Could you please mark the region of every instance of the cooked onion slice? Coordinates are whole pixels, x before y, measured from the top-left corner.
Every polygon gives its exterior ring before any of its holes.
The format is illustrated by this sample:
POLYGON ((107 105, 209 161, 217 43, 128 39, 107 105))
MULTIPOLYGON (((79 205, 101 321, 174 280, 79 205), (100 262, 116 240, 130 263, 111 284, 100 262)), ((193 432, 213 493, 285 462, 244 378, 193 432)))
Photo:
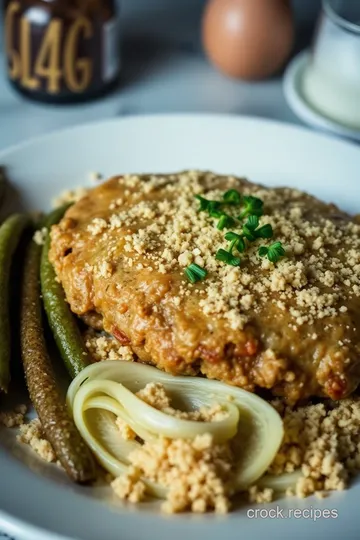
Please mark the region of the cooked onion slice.
MULTIPOLYGON (((238 491, 245 489, 259 479, 266 471, 276 455, 283 438, 283 426, 281 418, 272 406, 258 396, 241 389, 213 380, 191 377, 175 377, 150 366, 137 363, 118 361, 104 361, 85 368, 74 380, 69 388, 67 398, 76 425, 85 440, 103 467, 115 476, 125 473, 129 465, 129 455, 140 443, 123 439, 115 422, 118 416, 131 427, 142 440, 150 441, 160 436, 176 439, 181 438, 192 439, 201 434, 208 433, 212 435, 215 442, 220 443, 233 439, 236 450, 236 472, 234 476, 234 489, 238 491), (151 382, 161 383, 176 408, 188 410, 220 403, 228 414, 218 421, 208 422, 193 421, 176 418, 152 407, 139 398, 134 394, 151 382)), ((148 491, 159 497, 164 497, 167 489, 147 481, 148 491)))
POLYGON ((262 489, 266 488, 270 488, 277 492, 285 492, 289 488, 294 488, 297 482, 302 475, 301 468, 290 473, 284 473, 280 475, 271 475, 269 474, 262 477, 257 483, 258 487, 262 489))

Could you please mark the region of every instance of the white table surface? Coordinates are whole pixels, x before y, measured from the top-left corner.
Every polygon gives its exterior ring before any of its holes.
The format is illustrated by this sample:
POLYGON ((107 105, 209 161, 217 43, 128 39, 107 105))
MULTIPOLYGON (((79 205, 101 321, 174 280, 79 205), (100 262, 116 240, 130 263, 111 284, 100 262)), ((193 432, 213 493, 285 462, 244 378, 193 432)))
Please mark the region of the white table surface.
MULTIPOLYGON (((262 116, 288 122, 301 123, 287 106, 282 90, 281 76, 257 83, 250 83, 231 80, 218 73, 207 61, 201 49, 200 34, 200 20, 205 0, 123 0, 121 9, 123 73, 121 82, 115 92, 102 99, 85 105, 55 106, 38 104, 24 99, 11 89, 6 80, 3 43, 0 44, 0 149, 39 135, 53 131, 66 126, 123 115, 162 112, 213 112, 262 116)), ((309 40, 309 32, 305 29, 315 19, 320 0, 293 0, 298 28, 297 46, 309 40)))
MULTIPOLYGON (((302 124, 286 104, 282 89, 281 75, 257 84, 231 80, 218 73, 207 61, 201 49, 200 34, 200 20, 205 0, 124 0, 121 8, 123 73, 121 82, 116 90, 103 99, 85 105, 55 106, 38 104, 24 99, 11 89, 6 78, 3 40, 0 40, 0 150, 26 140, 64 127, 123 115, 165 112, 209 112, 254 115, 293 123, 302 124)), ((313 23, 319 8, 320 0, 293 0, 297 23, 297 49, 309 43, 313 23)), ((0 540, 8 537, 0 532, 0 540)))

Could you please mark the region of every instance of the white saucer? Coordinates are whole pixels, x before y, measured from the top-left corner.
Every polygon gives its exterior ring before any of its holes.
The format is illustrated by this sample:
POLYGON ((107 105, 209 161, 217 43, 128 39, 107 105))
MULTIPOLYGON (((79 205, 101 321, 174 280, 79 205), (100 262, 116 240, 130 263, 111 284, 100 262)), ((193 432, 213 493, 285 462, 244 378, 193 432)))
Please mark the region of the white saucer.
POLYGON ((360 141, 360 130, 354 129, 341 124, 323 115, 308 102, 302 92, 302 78, 307 64, 309 60, 310 54, 307 49, 298 54, 289 64, 284 75, 283 86, 285 97, 293 112, 306 123, 312 126, 353 140, 360 141))

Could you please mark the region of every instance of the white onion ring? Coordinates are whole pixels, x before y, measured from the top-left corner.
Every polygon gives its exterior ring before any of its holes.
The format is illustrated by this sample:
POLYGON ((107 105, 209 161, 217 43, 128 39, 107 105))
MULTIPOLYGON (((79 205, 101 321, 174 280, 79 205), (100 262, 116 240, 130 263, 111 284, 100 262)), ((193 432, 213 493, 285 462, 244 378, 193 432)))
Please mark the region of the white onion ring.
MULTIPOLYGON (((263 476, 273 460, 281 444, 283 436, 283 423, 275 409, 263 399, 242 389, 209 379, 192 377, 175 377, 156 368, 138 363, 121 361, 104 361, 87 367, 74 379, 69 388, 67 398, 68 405, 73 415, 75 423, 81 434, 103 467, 115 476, 126 473, 129 463, 128 454, 139 446, 139 442, 123 440, 115 421, 117 416, 121 417, 144 441, 150 441, 160 436, 191 439, 203 433, 210 433, 218 444, 233 438, 237 451, 236 470, 234 476, 234 490, 239 491, 244 490, 263 476), (220 403, 228 413, 224 418, 213 422, 200 422, 180 419, 153 408, 135 395, 141 389, 149 382, 161 383, 172 400, 180 402, 182 406, 194 408, 220 403)), ((158 497, 165 498, 166 488, 146 481, 149 492, 158 497)), ((270 487, 271 479, 264 477, 267 481, 267 487, 270 487)), ((281 484, 278 476, 275 483, 281 484)))

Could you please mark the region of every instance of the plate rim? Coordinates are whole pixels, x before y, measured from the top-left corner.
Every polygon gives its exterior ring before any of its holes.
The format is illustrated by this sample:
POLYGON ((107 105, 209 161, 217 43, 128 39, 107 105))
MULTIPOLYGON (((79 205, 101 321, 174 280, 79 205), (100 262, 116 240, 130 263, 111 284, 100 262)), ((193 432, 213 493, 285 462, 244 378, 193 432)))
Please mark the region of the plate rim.
POLYGON ((5 534, 16 537, 16 540, 75 540, 70 537, 61 535, 36 526, 7 512, 0 510, 0 526, 5 534))
MULTIPOLYGON (((180 112, 166 113, 159 112, 157 113, 141 114, 137 115, 117 116, 111 118, 79 123, 57 129, 51 130, 43 134, 32 137, 0 149, 0 160, 14 153, 28 148, 33 145, 38 144, 49 139, 68 134, 74 131, 85 129, 96 129, 108 125, 119 123, 130 123, 134 121, 151 120, 157 121, 161 119, 167 121, 182 119, 194 120, 201 119, 208 121, 214 120, 224 120, 234 122, 245 122, 263 124, 276 127, 282 130, 288 130, 305 134, 312 137, 319 138, 347 146, 352 146, 359 149, 359 145, 352 139, 341 137, 335 137, 327 131, 323 130, 318 131, 311 128, 309 124, 295 124, 289 121, 283 121, 261 116, 226 113, 210 113, 206 112, 186 113, 180 112)), ((303 51, 299 56, 307 51, 303 51)), ((360 138, 360 129, 359 131, 359 140, 360 138)))

